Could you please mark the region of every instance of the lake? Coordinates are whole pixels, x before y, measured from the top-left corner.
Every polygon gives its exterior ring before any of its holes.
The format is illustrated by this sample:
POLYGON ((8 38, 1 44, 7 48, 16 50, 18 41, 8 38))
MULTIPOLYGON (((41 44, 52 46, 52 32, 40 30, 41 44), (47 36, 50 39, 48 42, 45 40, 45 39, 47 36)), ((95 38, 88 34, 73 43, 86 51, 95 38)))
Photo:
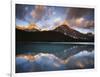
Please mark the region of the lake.
POLYGON ((93 69, 94 67, 94 44, 88 43, 75 43, 59 42, 44 42, 40 43, 42 42, 38 42, 32 43, 34 42, 17 42, 16 45, 16 73, 31 72, 49 71, 55 71, 64 70, 85 69, 93 69))

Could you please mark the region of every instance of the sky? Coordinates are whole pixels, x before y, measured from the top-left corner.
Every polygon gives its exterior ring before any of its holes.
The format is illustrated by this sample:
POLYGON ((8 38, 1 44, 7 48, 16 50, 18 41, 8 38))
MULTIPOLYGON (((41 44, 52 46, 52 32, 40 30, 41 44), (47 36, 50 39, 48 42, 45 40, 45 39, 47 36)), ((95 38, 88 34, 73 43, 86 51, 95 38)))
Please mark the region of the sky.
POLYGON ((16 26, 28 26, 30 24, 36 24, 38 28, 42 30, 42 31, 45 30, 51 30, 56 29, 54 28, 62 24, 66 21, 68 25, 69 26, 74 29, 83 33, 87 33, 90 32, 94 33, 94 9, 92 8, 82 8, 68 7, 64 7, 52 6, 36 5, 32 5, 20 4, 16 4, 16 26))

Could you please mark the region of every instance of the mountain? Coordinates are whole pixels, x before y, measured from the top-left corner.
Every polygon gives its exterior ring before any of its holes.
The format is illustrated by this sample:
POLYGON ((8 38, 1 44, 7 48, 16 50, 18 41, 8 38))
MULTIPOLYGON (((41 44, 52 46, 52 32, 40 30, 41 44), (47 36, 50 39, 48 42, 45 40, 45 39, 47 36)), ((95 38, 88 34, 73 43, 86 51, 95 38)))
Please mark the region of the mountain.
POLYGON ((77 31, 73 29, 66 25, 61 25, 59 26, 53 30, 47 31, 41 31, 37 28, 35 27, 34 29, 33 27, 29 29, 30 28, 22 29, 24 30, 17 28, 16 29, 16 41, 25 41, 40 42, 93 42, 94 40, 94 35, 92 33, 84 34, 77 31))
POLYGON ((91 33, 84 34, 77 31, 71 28, 67 25, 62 25, 58 27, 55 29, 55 31, 63 33, 65 36, 68 36, 76 40, 90 41, 93 41, 94 39, 94 35, 91 33))
MULTIPOLYGON (((61 42, 66 41, 66 37, 63 33, 52 31, 41 31, 43 32, 39 31, 34 32, 30 31, 32 32, 24 31, 16 29, 16 41, 30 41, 37 42, 41 42, 45 41, 46 42, 50 42, 50 41, 54 42, 57 41, 55 42, 60 41, 60 42, 63 41, 61 42)), ((71 39, 71 38, 70 37, 70 39, 71 39)))
POLYGON ((27 26, 16 26, 16 29, 26 31, 39 31, 39 29, 36 24, 32 24, 34 23, 31 24, 27 26))

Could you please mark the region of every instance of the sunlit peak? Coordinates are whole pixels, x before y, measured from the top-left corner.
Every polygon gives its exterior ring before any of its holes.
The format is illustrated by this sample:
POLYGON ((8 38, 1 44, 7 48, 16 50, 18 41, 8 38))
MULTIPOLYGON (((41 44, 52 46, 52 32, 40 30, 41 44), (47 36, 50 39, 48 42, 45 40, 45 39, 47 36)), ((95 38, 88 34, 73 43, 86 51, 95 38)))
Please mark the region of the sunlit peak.
POLYGON ((63 25, 69 25, 68 21, 66 20, 64 20, 63 25))

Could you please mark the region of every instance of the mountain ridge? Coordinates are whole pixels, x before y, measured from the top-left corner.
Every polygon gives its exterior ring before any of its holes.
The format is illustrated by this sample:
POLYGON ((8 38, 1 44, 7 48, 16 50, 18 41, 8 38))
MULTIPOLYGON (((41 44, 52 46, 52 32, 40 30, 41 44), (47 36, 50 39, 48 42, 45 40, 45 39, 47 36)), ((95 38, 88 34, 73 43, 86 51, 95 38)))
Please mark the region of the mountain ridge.
POLYGON ((91 33, 84 34, 77 31, 71 28, 67 25, 63 24, 65 25, 61 25, 57 27, 53 30, 45 31, 39 31, 38 29, 32 28, 32 30, 27 29, 23 30, 16 28, 16 41, 27 41, 42 42, 94 42, 94 35, 91 33))

